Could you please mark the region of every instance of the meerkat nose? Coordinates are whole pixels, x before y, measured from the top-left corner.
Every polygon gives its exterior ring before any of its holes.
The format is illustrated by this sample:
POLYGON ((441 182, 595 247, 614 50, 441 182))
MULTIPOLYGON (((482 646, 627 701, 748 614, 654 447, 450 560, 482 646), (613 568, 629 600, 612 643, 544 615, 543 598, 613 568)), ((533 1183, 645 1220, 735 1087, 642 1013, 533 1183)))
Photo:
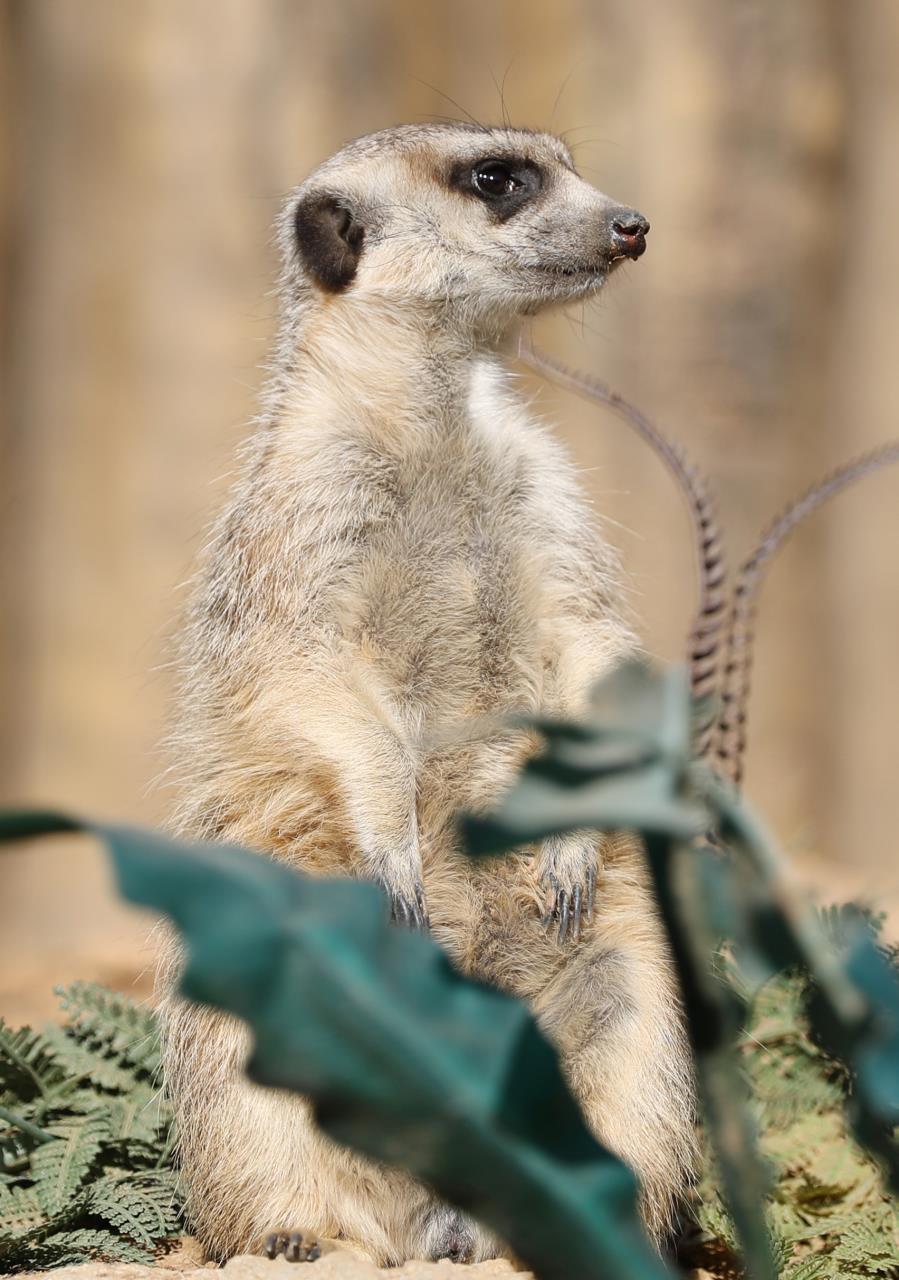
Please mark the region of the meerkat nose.
POLYGON ((636 210, 623 208, 612 209, 609 216, 610 236, 613 248, 622 256, 636 259, 644 253, 646 248, 646 236, 651 228, 648 220, 636 210))

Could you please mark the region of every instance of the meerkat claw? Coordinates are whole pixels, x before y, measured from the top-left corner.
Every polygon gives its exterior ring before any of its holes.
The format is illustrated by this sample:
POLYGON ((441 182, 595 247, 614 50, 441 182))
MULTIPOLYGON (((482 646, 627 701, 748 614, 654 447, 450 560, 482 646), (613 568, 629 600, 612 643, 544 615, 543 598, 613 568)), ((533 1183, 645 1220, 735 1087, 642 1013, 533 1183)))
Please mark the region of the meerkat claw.
POLYGON ((557 877, 550 871, 544 877, 549 886, 546 896, 543 913, 540 918, 540 922, 544 929, 548 929, 556 915, 560 891, 560 887, 557 877))
POLYGON ((563 943, 566 939, 568 933, 569 923, 569 895, 567 890, 562 890, 559 895, 558 902, 559 925, 558 938, 558 943, 563 943))
POLYGON ((424 931, 428 931, 430 927, 429 915, 424 896, 423 886, 418 885, 414 894, 419 921, 418 927, 424 931))
POLYGON ((287 1262, 314 1262, 322 1253, 316 1237, 298 1231, 288 1232, 271 1232, 264 1240, 264 1254, 272 1260, 282 1254, 287 1262))
MULTIPOLYGON (((594 910, 597 876, 595 861, 591 864, 578 866, 576 861, 567 859, 568 865, 559 869, 557 853, 549 865, 544 868, 539 881, 545 888, 545 896, 540 916, 540 924, 547 933, 557 924, 556 941, 560 944, 570 941, 576 944, 580 939, 584 924, 592 919, 594 910)), ((591 856, 595 857, 591 848, 591 856)))
POLYGON ((320 1246, 314 1238, 306 1238, 301 1232, 291 1232, 284 1253, 285 1259, 289 1262, 315 1261, 321 1254, 320 1246))
POLYGON ((416 886, 411 898, 384 885, 390 902, 390 913, 392 922, 417 932, 428 932, 430 923, 422 886, 416 886))
POLYGON ((572 895, 571 906, 571 936, 574 943, 578 942, 580 935, 582 904, 582 891, 580 885, 575 885, 572 895))
POLYGON ((595 872, 586 876, 584 885, 576 884, 570 888, 562 888, 555 875, 548 875, 549 888, 540 921, 541 926, 548 932, 553 925, 558 922, 557 942, 562 943, 569 939, 575 944, 579 941, 583 923, 592 918, 596 876, 595 872))

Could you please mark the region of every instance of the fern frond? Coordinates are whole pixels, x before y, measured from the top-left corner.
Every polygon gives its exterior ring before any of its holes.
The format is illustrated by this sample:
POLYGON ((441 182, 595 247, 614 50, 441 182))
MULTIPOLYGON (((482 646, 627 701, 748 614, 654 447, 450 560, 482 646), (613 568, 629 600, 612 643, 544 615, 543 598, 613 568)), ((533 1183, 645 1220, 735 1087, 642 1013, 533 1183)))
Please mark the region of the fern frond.
POLYGON ((0 1185, 0 1236, 18 1237, 32 1230, 44 1221, 44 1212, 34 1189, 15 1186, 0 1185))
POLYGON ((156 1075, 160 1064, 159 1034, 155 1016, 150 1008, 140 1006, 127 997, 94 983, 76 982, 67 988, 55 988, 62 1008, 69 1014, 71 1028, 75 1035, 97 1047, 102 1046, 122 1064, 128 1064, 149 1076, 156 1075))
POLYGON ((31 1172, 39 1201, 46 1214, 51 1216, 59 1213, 79 1195, 87 1176, 97 1157, 102 1145, 109 1137, 108 1125, 104 1116, 95 1114, 53 1125, 50 1130, 58 1140, 39 1146, 31 1156, 31 1172))
POLYGON ((95 1088, 115 1092, 127 1092, 138 1082, 138 1070, 127 1062, 123 1065, 115 1056, 106 1056, 104 1043, 95 1048, 86 1038, 79 1039, 70 1027, 50 1026, 45 1033, 46 1040, 57 1062, 72 1082, 79 1080, 90 1081, 95 1088))
POLYGON ((784 1280, 836 1280, 840 1273, 835 1267, 834 1261, 829 1255, 818 1253, 809 1256, 793 1266, 784 1273, 784 1280))
POLYGON ((99 1179, 92 1185, 89 1205, 91 1214, 100 1218, 126 1236, 149 1245, 176 1232, 179 1224, 179 1214, 174 1177, 167 1172, 128 1175, 109 1174, 99 1179))
POLYGON ((154 1014, 94 984, 76 984, 60 994, 72 1021, 39 1034, 27 1028, 15 1032, 0 1022, 0 1275, 99 1260, 148 1262, 157 1248, 181 1232, 181 1202, 172 1162, 172 1113, 157 1084, 158 1036, 154 1014))
POLYGON ((9 1097, 19 1100, 46 1096, 58 1087, 64 1076, 44 1035, 27 1027, 14 1031, 0 1019, 0 1100, 9 1097))
POLYGON ((110 1231, 92 1228, 83 1228, 70 1231, 59 1231, 33 1240, 20 1242, 17 1250, 5 1256, 0 1252, 0 1258, 9 1273, 25 1270, 48 1269, 82 1264, 90 1261, 148 1263, 153 1261, 153 1251, 147 1247, 121 1237, 110 1231))
POLYGON ((111 1100, 106 1112, 111 1134, 116 1141, 125 1141, 137 1139, 156 1146, 161 1151, 164 1144, 164 1139, 172 1120, 170 1108, 157 1087, 149 1084, 138 1084, 126 1094, 111 1100))
POLYGON ((853 1267, 857 1269, 864 1268, 870 1276, 899 1276, 899 1240, 896 1233, 896 1215, 892 1214, 892 1220, 889 1224, 859 1217, 844 1233, 833 1251, 833 1258, 842 1264, 844 1272, 853 1267))
POLYGON ((703 1232, 711 1239, 721 1241, 728 1249, 736 1248, 736 1238, 734 1228, 726 1209, 715 1191, 703 1196, 696 1210, 696 1217, 703 1232))
MULTIPOLYGON (((720 977, 743 991, 747 1013, 740 1051, 758 1122, 762 1149, 775 1171, 776 1180, 768 1213, 769 1226, 780 1253, 783 1280, 899 1280, 899 1222, 884 1193, 877 1168, 852 1138, 844 1115, 845 1095, 850 1082, 846 1073, 811 1039, 805 1012, 808 978, 798 970, 781 976, 750 993, 732 956, 720 966, 720 977)), ((703 1202, 697 1214, 713 1256, 716 1247, 731 1247, 734 1233, 717 1192, 714 1171, 708 1171, 701 1186, 703 1202)), ((850 908, 831 908, 826 914, 825 927, 836 943, 858 913, 850 908)))
MULTIPOLYGON (((44 1248, 65 1248, 72 1256, 72 1262, 92 1260, 146 1263, 153 1260, 154 1250, 110 1232, 97 1229, 81 1229, 75 1231, 48 1236, 44 1242, 44 1248)), ((63 1265, 59 1261, 53 1265, 63 1265)))

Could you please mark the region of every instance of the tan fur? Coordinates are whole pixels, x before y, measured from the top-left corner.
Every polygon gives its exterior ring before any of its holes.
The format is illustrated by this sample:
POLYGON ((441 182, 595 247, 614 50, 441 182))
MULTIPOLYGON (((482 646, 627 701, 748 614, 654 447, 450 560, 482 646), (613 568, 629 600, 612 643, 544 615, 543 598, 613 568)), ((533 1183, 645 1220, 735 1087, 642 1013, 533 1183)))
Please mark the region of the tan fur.
MULTIPOLYGON (((452 740, 465 719, 516 712, 577 713, 591 684, 635 645, 617 605, 616 567, 561 448, 527 411, 496 351, 516 317, 596 291, 611 267, 600 229, 611 202, 577 177, 564 145, 548 135, 452 126, 408 127, 358 140, 321 167, 292 197, 282 224, 284 321, 263 415, 245 453, 241 476, 208 548, 186 631, 175 772, 183 786, 180 830, 266 850, 311 873, 375 877, 409 901, 423 884, 434 936, 461 968, 527 999, 554 1043, 594 1132, 637 1170, 649 1229, 662 1234, 694 1156, 689 1062, 672 975, 637 848, 626 838, 603 842, 596 913, 577 943, 561 943, 539 923, 547 867, 572 887, 597 860, 598 839, 586 832, 476 867, 459 854, 453 815, 495 802, 534 743, 524 734, 497 731, 487 740, 452 740), (319 289, 300 262, 293 238, 293 211, 308 192, 334 192, 366 229, 356 277, 339 293, 319 289), (500 224, 480 202, 447 186, 449 165, 512 152, 540 164, 546 176, 540 198, 500 224)), ((287 1227, 344 1237, 382 1263, 449 1254, 476 1259, 497 1252, 491 1237, 409 1178, 339 1149, 314 1128, 304 1101, 252 1087, 239 1073, 247 1045, 242 1027, 166 997, 166 1076, 176 1106, 193 1226, 215 1257, 258 1246, 268 1230, 287 1227)), ((161 981, 171 991, 171 955, 161 981)))

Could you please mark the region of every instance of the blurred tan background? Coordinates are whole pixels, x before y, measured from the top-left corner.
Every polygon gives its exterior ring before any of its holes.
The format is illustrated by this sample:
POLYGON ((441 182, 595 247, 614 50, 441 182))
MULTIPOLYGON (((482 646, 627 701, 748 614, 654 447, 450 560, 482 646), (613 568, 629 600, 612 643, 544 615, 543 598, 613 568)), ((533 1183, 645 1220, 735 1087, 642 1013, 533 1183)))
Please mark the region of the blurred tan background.
MULTIPOLYGON (((171 688, 166 656, 193 559, 254 406, 273 318, 270 226, 284 192, 349 137, 400 121, 464 115, 512 121, 566 131, 585 176, 653 221, 649 253, 585 310, 539 322, 537 334, 551 350, 609 380, 680 436, 717 482, 734 560, 779 505, 844 456, 899 434, 899 9, 893 0, 741 0, 628 0, 424 0, 1 0, 0 5, 0 282, 2 342, 2 617, 0 621, 0 787, 5 802, 42 802, 150 823, 165 820, 166 791, 150 786, 166 765, 159 750, 171 688)), ((899 468, 841 498, 796 537, 775 567, 762 600, 747 789, 824 896, 859 893, 889 905, 897 901, 899 654, 899 468)), ((146 923, 117 908, 96 851, 64 842, 0 859, 0 1011, 11 1018, 44 1009, 34 993, 69 975, 132 982, 146 923)), ((680 657, 694 599, 688 522, 668 476, 619 421, 547 386, 538 399, 574 452, 626 561, 635 613, 649 649, 667 658, 680 657)))

